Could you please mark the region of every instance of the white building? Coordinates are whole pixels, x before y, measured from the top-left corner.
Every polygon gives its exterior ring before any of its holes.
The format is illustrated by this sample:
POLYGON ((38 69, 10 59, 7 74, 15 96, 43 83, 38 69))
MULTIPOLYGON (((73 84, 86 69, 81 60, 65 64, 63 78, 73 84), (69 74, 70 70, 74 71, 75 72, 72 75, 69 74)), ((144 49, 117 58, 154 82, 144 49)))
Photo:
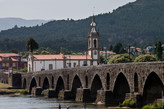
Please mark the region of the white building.
POLYGON ((104 56, 105 57, 112 56, 110 55, 115 55, 116 53, 112 51, 100 51, 100 55, 104 56))
POLYGON ((52 55, 34 55, 31 53, 29 53, 28 60, 28 72, 35 72, 45 70, 50 70, 66 68, 73 67, 87 66, 94 65, 98 65, 100 60, 99 57, 100 53, 99 42, 99 34, 96 29, 96 25, 94 16, 93 15, 91 26, 91 30, 88 36, 88 54, 84 55, 66 55, 62 54, 52 55))
POLYGON ((129 47, 128 49, 128 54, 130 51, 131 54, 135 56, 140 55, 142 55, 142 49, 141 48, 137 48, 132 46, 131 46, 129 51, 129 47))

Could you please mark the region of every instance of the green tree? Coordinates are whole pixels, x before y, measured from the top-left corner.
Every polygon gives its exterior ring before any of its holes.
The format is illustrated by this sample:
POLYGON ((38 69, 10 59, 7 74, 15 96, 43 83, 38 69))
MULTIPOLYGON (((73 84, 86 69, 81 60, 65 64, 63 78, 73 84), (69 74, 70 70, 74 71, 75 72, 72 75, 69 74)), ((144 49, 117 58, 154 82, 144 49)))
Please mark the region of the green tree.
POLYGON ((156 55, 158 60, 162 60, 162 54, 163 50, 161 42, 160 41, 156 43, 156 49, 155 47, 156 55))
POLYGON ((123 50, 124 48, 122 44, 121 43, 118 43, 114 46, 113 50, 115 53, 120 54, 123 50))
POLYGON ((118 63, 124 63, 131 62, 132 61, 131 57, 130 59, 128 54, 121 54, 113 56, 110 60, 109 58, 109 64, 118 63))
POLYGON ((105 63, 105 57, 101 55, 100 56, 100 63, 103 64, 105 63))
POLYGON ((112 51, 113 51, 113 47, 112 44, 109 46, 109 50, 112 51))
POLYGON ((18 53, 19 52, 18 49, 15 48, 8 51, 10 53, 18 53))
POLYGON ((156 57, 152 55, 148 54, 144 54, 146 55, 141 55, 135 58, 135 62, 146 62, 157 61, 156 57))
POLYGON ((26 48, 29 50, 27 51, 34 52, 32 51, 39 48, 39 47, 38 43, 32 38, 31 37, 28 41, 27 39, 26 48))

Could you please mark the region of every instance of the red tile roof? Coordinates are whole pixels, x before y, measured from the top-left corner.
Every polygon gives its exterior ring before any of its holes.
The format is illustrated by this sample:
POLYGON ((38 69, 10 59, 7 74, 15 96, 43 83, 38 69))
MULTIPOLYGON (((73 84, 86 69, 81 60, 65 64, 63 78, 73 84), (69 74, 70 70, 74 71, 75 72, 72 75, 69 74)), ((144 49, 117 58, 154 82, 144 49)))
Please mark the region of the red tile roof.
POLYGON ((12 58, 10 59, 13 61, 20 61, 18 59, 12 58))
POLYGON ((135 49, 139 52, 142 52, 141 48, 137 48, 135 49))
POLYGON ((19 54, 13 53, 0 53, 0 57, 10 57, 21 56, 19 54))
POLYGON ((90 55, 85 56, 87 55, 64 55, 68 58, 66 59, 78 59, 78 60, 82 59, 83 60, 87 58, 88 59, 92 59, 90 55))
POLYGON ((104 53, 105 55, 105 53, 110 54, 117 54, 115 52, 111 51, 100 51, 100 53, 104 53))
MULTIPOLYGON (((68 55, 59 54, 55 55, 32 55, 34 56, 34 60, 47 60, 60 59, 62 60, 64 57, 64 56, 68 59, 81 60, 79 59, 83 60, 86 59, 86 55, 68 55)), ((87 55, 87 59, 91 59, 91 56, 87 55)))
POLYGON ((131 46, 130 48, 132 48, 132 49, 136 47, 131 46))
POLYGON ((45 60, 58 59, 63 59, 63 55, 61 54, 57 55, 33 55, 34 59, 35 60, 45 60))

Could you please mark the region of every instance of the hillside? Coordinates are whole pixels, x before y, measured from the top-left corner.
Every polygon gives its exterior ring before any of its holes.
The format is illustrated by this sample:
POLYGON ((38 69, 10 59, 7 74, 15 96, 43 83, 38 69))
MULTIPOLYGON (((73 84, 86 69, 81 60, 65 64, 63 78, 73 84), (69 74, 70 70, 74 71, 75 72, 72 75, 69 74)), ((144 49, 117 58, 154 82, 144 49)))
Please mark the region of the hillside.
MULTIPOLYGON (((123 43, 126 47, 128 44, 139 47, 144 47, 148 45, 154 45, 159 39, 164 44, 164 4, 163 0, 137 0, 136 2, 130 3, 115 10, 111 13, 101 14, 96 16, 96 21, 98 25, 98 29, 100 33, 101 39, 101 46, 108 46, 115 43, 119 42, 123 43)), ((88 30, 90 30, 91 17, 81 20, 73 21, 75 20, 64 20, 52 21, 40 26, 31 27, 27 28, 28 27, 15 28, 8 30, 0 32, 0 45, 1 43, 0 49, 3 50, 10 49, 15 47, 21 50, 25 50, 25 42, 29 37, 33 37, 39 42, 40 46, 48 47, 55 50, 60 49, 60 47, 67 48, 65 49, 77 51, 82 51, 87 49, 87 40, 88 30)))
POLYGON ((39 25, 42 25, 40 24, 45 23, 49 21, 41 20, 27 20, 19 18, 0 18, 0 31, 3 30, 11 29, 12 28, 16 25, 19 27, 25 26, 28 27, 39 25))

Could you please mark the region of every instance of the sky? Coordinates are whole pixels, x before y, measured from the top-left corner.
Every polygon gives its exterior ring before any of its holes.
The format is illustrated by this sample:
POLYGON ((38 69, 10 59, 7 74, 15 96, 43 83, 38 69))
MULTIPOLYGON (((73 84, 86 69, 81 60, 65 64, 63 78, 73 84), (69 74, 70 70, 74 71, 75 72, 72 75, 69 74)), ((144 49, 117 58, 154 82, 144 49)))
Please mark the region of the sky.
POLYGON ((67 18, 76 20, 81 19, 83 19, 93 15, 93 12, 96 16, 98 14, 112 12, 113 10, 130 2, 134 2, 136 0, 0 0, 0 18, 13 17, 23 18, 26 19, 35 19, 56 20, 67 19, 67 18))

